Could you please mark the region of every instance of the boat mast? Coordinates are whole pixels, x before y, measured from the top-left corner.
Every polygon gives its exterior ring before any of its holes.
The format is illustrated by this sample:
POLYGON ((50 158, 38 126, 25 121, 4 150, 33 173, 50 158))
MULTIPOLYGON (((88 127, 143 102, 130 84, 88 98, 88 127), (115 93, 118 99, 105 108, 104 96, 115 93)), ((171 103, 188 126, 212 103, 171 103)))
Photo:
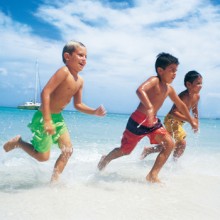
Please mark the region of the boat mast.
POLYGON ((39 73, 39 70, 38 59, 36 59, 35 70, 35 92, 34 103, 37 103, 38 87, 38 85, 39 77, 38 79, 39 75, 38 77, 39 73))

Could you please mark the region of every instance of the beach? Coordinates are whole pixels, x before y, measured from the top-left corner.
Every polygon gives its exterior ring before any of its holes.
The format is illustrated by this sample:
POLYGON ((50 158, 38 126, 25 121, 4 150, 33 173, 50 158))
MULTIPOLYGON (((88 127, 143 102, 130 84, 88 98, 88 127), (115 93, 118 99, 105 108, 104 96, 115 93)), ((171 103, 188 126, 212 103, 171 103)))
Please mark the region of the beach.
POLYGON ((39 163, 18 148, 6 154, 2 147, 5 142, 17 134, 21 134, 24 140, 30 140, 32 135, 27 126, 35 111, 22 110, 2 107, 0 111, 0 205, 0 219, 5 220, 36 220, 40 219, 63 220, 113 220, 140 220, 144 219, 153 220, 186 220, 190 219, 197 220, 218 220, 220 213, 219 205, 220 199, 220 146, 219 142, 220 126, 220 119, 200 119, 200 128, 198 133, 194 134, 187 122, 184 127, 187 132, 187 146, 184 155, 175 163, 170 157, 159 174, 162 184, 151 184, 146 182, 145 178, 154 163, 157 154, 152 154, 140 161, 140 155, 144 146, 149 146, 149 140, 145 137, 130 155, 113 161, 101 172, 97 170, 97 165, 102 155, 106 154, 115 147, 119 147, 122 134, 130 114, 108 114, 103 118, 86 115, 75 111, 64 111, 63 115, 71 135, 74 151, 58 183, 51 186, 50 179, 54 164, 60 152, 56 145, 52 148, 50 161, 39 163))

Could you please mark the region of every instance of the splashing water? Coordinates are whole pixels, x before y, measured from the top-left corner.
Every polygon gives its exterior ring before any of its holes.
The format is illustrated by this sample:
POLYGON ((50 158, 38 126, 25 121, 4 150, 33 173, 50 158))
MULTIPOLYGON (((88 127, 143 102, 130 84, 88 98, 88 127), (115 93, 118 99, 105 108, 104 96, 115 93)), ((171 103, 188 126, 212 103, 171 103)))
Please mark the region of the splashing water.
POLYGON ((146 219, 151 220, 160 219, 164 220, 207 219, 218 220, 220 213, 219 206, 220 180, 220 148, 218 142, 218 136, 220 132, 220 120, 202 119, 200 123, 200 130, 198 134, 194 134, 189 124, 184 125, 187 132, 187 145, 184 155, 175 163, 170 157, 159 175, 164 184, 150 184, 145 181, 145 177, 153 165, 157 154, 148 155, 144 160, 139 160, 143 147, 149 145, 148 139, 144 138, 138 145, 131 155, 112 161, 102 173, 97 170, 97 165, 102 155, 107 153, 114 148, 120 146, 120 140, 128 119, 130 115, 109 114, 104 118, 98 118, 74 112, 64 112, 64 117, 70 132, 74 148, 73 155, 70 159, 61 177, 60 182, 54 185, 49 184, 54 164, 60 152, 56 146, 52 147, 50 160, 42 163, 38 162, 19 149, 6 153, 1 149, 5 141, 20 133, 25 140, 30 140, 32 135, 26 126, 31 119, 33 112, 21 110, 0 108, 0 122, 1 126, 0 141, 0 219, 9 220, 13 219, 31 220, 40 219, 67 220, 71 219, 82 220, 88 219, 93 220, 111 219, 121 220, 146 219))

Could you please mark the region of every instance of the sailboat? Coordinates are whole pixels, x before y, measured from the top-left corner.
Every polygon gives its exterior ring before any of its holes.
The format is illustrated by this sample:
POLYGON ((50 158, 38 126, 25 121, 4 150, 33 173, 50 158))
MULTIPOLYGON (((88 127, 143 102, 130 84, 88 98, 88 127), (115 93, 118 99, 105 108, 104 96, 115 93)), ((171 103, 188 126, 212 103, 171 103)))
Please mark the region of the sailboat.
POLYGON ((35 70, 36 68, 35 75, 35 88, 34 101, 28 101, 21 105, 17 106, 18 109, 36 110, 39 109, 39 108, 41 104, 40 102, 37 102, 37 99, 39 87, 39 69, 38 60, 36 60, 36 65, 35 70))

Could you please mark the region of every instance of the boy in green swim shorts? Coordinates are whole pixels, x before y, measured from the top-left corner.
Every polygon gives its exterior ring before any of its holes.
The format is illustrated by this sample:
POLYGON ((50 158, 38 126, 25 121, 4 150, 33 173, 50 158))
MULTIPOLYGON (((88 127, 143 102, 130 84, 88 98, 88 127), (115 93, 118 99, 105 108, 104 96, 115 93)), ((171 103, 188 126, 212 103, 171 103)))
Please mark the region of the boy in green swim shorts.
POLYGON ((57 114, 51 114, 51 120, 55 130, 55 134, 51 135, 49 135, 45 132, 43 119, 42 121, 43 116, 41 111, 37 111, 34 115, 32 121, 28 126, 32 132, 33 134, 33 136, 31 142, 37 152, 39 152, 43 153, 49 151, 52 144, 57 144, 60 136, 65 133, 69 131, 68 130, 64 121, 64 119, 61 113, 57 114))
POLYGON ((85 105, 82 101, 83 79, 79 74, 83 69, 86 64, 87 56, 86 47, 81 42, 71 41, 64 46, 62 54, 62 58, 65 65, 56 71, 56 72, 50 79, 44 88, 41 94, 42 104, 39 110, 34 115, 31 123, 28 125, 33 133, 33 138, 30 143, 23 141, 20 135, 19 135, 10 140, 2 146, 7 153, 17 147, 22 149, 32 157, 39 161, 47 161, 50 156, 50 148, 53 143, 58 143, 61 153, 55 164, 51 180, 51 182, 57 181, 60 175, 64 169, 72 153, 72 145, 69 133, 61 113, 65 106, 70 102, 73 96, 75 109, 84 113, 99 116, 104 116, 106 113, 104 107, 100 105, 96 110, 85 105))
MULTIPOLYGON (((175 142, 175 146, 174 150, 173 155, 174 160, 177 160, 183 154, 186 147, 186 133, 183 128, 183 124, 188 121, 187 119, 176 106, 174 103, 169 113, 165 116, 164 123, 165 127, 170 134, 173 138, 175 142)), ((186 88, 186 90, 185 90, 179 94, 180 99, 184 102, 187 107, 189 111, 191 110, 195 119, 198 124, 198 103, 200 98, 200 94, 199 93, 202 87, 202 78, 201 74, 196 71, 189 71, 185 76, 184 80, 184 84, 186 88)), ((143 159, 148 155, 152 153, 160 152, 162 150, 162 146, 161 145, 157 145, 153 147, 145 147, 141 155, 141 159, 143 159)))

